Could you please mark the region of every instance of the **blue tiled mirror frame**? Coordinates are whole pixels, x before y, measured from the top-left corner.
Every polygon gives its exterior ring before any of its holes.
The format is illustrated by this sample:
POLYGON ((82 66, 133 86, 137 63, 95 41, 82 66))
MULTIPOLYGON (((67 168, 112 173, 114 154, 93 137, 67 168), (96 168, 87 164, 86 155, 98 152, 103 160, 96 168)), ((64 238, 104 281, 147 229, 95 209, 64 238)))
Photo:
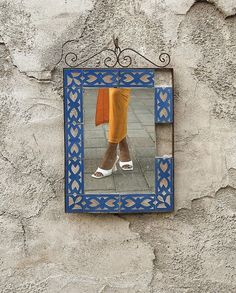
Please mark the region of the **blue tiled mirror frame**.
POLYGON ((172 129, 172 156, 154 157, 155 163, 155 193, 143 194, 124 193, 120 194, 85 194, 84 189, 84 141, 83 88, 93 88, 124 87, 135 88, 139 87, 146 88, 154 88, 154 123, 161 124, 165 123, 174 124, 173 68, 165 68, 171 71, 172 81, 171 86, 157 86, 156 80, 158 80, 158 68, 63 68, 63 74, 64 100, 64 130, 65 172, 65 213, 138 213, 161 212, 170 212, 174 210, 174 147, 173 138, 174 134, 172 129))

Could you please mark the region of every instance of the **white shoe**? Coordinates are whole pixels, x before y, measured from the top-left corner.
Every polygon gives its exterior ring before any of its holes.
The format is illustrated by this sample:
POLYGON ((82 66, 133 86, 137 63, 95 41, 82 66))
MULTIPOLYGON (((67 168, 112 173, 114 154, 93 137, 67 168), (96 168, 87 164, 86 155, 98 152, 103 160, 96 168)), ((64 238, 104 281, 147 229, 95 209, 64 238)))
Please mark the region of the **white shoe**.
POLYGON ((133 162, 132 160, 125 162, 123 160, 123 162, 119 160, 119 164, 122 170, 127 171, 132 171, 133 169, 133 162), (127 167, 124 167, 125 166, 127 167))
POLYGON ((98 179, 109 176, 114 172, 117 171, 117 167, 116 165, 119 159, 119 158, 118 154, 115 162, 112 168, 107 170, 105 169, 101 169, 103 168, 98 167, 94 174, 91 175, 94 178, 98 179), (95 175, 96 172, 98 172, 102 174, 102 176, 99 176, 95 175))

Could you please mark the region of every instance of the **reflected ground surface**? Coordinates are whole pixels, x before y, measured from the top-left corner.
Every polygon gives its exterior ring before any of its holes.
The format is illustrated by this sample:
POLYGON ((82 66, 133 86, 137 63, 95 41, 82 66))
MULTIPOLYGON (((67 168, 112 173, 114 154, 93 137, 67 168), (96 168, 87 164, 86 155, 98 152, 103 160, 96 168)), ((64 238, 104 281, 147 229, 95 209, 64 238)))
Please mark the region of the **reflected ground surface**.
POLYGON ((85 156, 84 163, 84 174, 85 194, 91 193, 95 194, 104 193, 154 193, 154 175, 155 139, 154 108, 154 89, 144 89, 132 88, 131 93, 131 99, 129 104, 128 117, 128 132, 127 139, 130 151, 131 158, 135 167, 133 171, 123 171, 117 163, 118 170, 110 176, 100 179, 91 178, 91 174, 95 172, 101 161, 105 152, 107 144, 107 137, 108 123, 95 127, 95 119, 96 105, 98 89, 90 89, 84 89, 84 97, 83 101, 84 109, 84 152, 85 156))

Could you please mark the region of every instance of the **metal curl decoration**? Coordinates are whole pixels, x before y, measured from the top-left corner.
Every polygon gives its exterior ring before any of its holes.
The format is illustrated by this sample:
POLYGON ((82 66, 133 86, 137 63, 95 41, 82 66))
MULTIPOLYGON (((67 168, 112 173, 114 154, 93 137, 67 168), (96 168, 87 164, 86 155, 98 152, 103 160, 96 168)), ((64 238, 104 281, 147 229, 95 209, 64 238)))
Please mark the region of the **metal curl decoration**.
POLYGON ((126 48, 122 50, 120 48, 118 44, 118 38, 114 38, 114 36, 113 35, 113 40, 115 47, 116 48, 112 49, 106 47, 102 50, 86 59, 79 63, 76 63, 78 59, 78 55, 74 52, 70 52, 65 55, 65 61, 66 65, 72 68, 78 67, 84 63, 97 56, 104 52, 110 52, 114 55, 114 60, 109 56, 107 56, 104 60, 104 65, 109 68, 114 68, 117 64, 121 67, 126 68, 124 67, 129 67, 132 63, 132 58, 128 55, 124 55, 124 52, 129 51, 131 51, 135 53, 156 67, 164 68, 165 67, 169 65, 170 61, 170 56, 168 53, 162 52, 159 56, 159 60, 162 64, 160 65, 156 64, 146 57, 144 56, 134 49, 130 48, 126 48))

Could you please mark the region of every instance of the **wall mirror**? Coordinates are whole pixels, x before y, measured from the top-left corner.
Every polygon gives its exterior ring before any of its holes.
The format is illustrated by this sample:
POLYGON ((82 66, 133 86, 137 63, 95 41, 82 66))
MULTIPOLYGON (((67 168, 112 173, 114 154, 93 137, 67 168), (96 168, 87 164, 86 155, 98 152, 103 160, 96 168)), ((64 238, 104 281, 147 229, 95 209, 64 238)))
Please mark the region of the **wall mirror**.
MULTIPOLYGON (((64 106, 65 170, 65 212, 70 213, 133 213, 156 212, 171 212, 174 208, 174 150, 173 137, 174 133, 173 124, 174 120, 173 109, 173 68, 82 68, 76 67, 74 68, 64 68, 63 76, 64 84, 64 106), (117 160, 117 170, 113 169, 112 173, 101 178, 95 178, 92 174, 103 175, 95 170, 101 165, 110 140, 125 137, 129 149, 129 156, 132 163, 123 167, 117 160), (97 119, 101 119, 101 112, 103 119, 99 124, 97 119), (109 121, 104 121, 106 116, 109 121)), ((122 156, 126 155, 117 144, 117 151, 120 161, 122 156)))

